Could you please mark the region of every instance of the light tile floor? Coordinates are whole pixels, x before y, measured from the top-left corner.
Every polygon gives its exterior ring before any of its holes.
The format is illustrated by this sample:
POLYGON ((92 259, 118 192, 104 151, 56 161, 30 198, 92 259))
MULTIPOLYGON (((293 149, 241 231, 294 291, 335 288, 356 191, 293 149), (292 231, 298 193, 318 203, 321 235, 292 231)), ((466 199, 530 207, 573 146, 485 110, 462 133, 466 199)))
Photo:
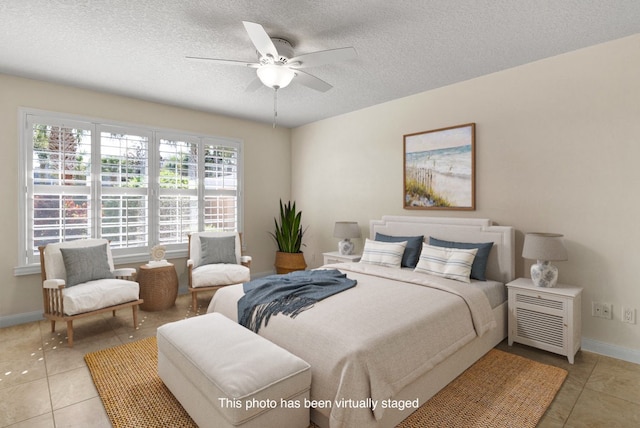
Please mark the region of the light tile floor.
MULTIPOLYGON (((60 322, 55 332, 51 334, 49 322, 36 322, 0 329, 0 427, 58 428, 63 427, 111 427, 84 360, 86 353, 155 335, 157 327, 165 323, 196 315, 190 308, 190 295, 180 295, 174 308, 159 312, 140 312, 138 329, 133 330, 131 310, 120 310, 115 318, 108 314, 84 319, 74 322, 74 347, 68 349, 65 338, 65 326, 60 322)), ((640 365, 634 364, 579 350, 573 366, 565 358, 551 353, 516 344, 510 348, 504 340, 497 348, 542 362, 567 369, 570 374, 539 425, 541 427, 640 427, 640 365)), ((204 294, 200 299, 198 312, 204 312, 211 296, 204 294)))

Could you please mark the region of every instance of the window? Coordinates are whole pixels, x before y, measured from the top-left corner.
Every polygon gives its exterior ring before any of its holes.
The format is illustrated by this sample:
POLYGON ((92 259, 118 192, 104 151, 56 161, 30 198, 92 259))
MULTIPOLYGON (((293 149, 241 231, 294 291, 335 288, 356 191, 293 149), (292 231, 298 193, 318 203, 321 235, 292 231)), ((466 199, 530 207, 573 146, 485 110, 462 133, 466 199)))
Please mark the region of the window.
POLYGON ((153 169, 149 167, 149 142, 153 136, 140 132, 135 133, 128 129, 100 126, 99 152, 99 199, 100 214, 96 220, 100 222, 98 236, 110 240, 112 249, 126 249, 130 252, 149 247, 149 242, 158 242, 149 236, 149 204, 150 182, 149 175, 153 173, 153 169))
POLYGON ((200 219, 200 212, 198 211, 199 201, 198 163, 199 145, 197 141, 187 141, 176 139, 160 138, 160 146, 159 207, 159 234, 162 242, 169 244, 184 242, 190 232, 198 231, 200 219))
POLYGON ((26 232, 34 256, 39 245, 65 240, 85 238, 91 236, 92 220, 88 214, 92 209, 90 172, 92 155, 91 150, 91 140, 92 132, 86 123, 59 123, 51 122, 51 124, 33 123, 30 127, 30 179, 26 197, 29 228, 26 232))
POLYGON ((237 194, 239 165, 237 156, 232 149, 211 141, 205 141, 204 166, 204 216, 205 224, 212 228, 223 230, 234 230, 234 222, 238 215, 238 199, 237 194))
POLYGON ((170 257, 186 256, 188 233, 201 230, 241 230, 241 145, 240 141, 92 120, 24 109, 20 112, 24 126, 21 138, 22 174, 21 218, 20 231, 25 238, 20 249, 20 267, 38 264, 38 247, 49 243, 82 238, 97 237, 110 240, 114 256, 119 262, 148 260, 150 246, 164 244, 170 257))

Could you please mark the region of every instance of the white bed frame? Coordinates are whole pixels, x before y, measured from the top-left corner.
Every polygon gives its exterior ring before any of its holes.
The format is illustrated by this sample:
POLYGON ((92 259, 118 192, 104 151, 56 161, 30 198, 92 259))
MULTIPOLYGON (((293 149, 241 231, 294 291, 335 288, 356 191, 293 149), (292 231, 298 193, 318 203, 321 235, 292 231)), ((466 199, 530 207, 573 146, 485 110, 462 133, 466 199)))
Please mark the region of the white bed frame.
MULTIPOLYGON (((490 220, 482 219, 403 216, 385 216, 380 220, 370 221, 370 237, 374 239, 376 233, 397 236, 412 236, 423 235, 427 243, 430 236, 445 240, 461 242, 494 243, 488 260, 487 278, 505 283, 515 279, 514 229, 506 226, 494 226, 490 220)), ((507 302, 493 309, 498 327, 474 339, 423 376, 407 386, 391 399, 414 401, 417 397, 421 405, 464 371, 507 336, 507 302)), ((237 301, 243 294, 242 287, 231 286, 224 289, 225 295, 224 303, 218 303, 215 295, 207 312, 218 311, 233 319, 237 319, 237 301)), ((381 419, 365 426, 369 428, 393 428, 415 410, 410 407, 402 411, 395 409, 386 409, 381 419)), ((311 420, 322 428, 329 428, 329 416, 312 407, 311 412, 311 420)))
MULTIPOLYGON (((370 238, 374 239, 376 233, 397 236, 410 236, 423 235, 426 243, 431 236, 440 239, 459 242, 472 242, 476 243, 493 242, 493 247, 489 257, 487 269, 487 278, 505 283, 515 279, 515 247, 514 228, 506 226, 494 226, 489 219, 403 216, 383 216, 381 220, 371 220, 370 225, 370 238)), ((393 398, 397 400, 414 400, 419 397, 420 405, 424 403, 500 342, 507 336, 507 302, 493 309, 499 327, 470 342, 426 374, 402 390, 393 398)), ((387 409, 379 422, 378 427, 394 427, 416 410, 410 408, 402 412, 396 409, 387 409)), ((320 413, 312 411, 312 420, 322 427, 328 427, 328 420, 320 413)))

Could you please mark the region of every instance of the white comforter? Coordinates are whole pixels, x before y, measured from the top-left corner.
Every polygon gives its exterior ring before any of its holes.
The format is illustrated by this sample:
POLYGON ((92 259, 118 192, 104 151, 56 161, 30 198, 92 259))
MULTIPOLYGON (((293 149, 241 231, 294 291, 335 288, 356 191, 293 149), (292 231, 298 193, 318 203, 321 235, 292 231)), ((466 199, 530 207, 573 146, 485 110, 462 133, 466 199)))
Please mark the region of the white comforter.
MULTIPOLYGON (((307 361, 312 367, 311 400, 322 400, 328 407, 315 409, 329 417, 331 428, 352 427, 365 427, 380 419, 384 411, 384 402, 474 338, 483 334, 496 325, 490 305, 484 293, 471 285, 408 271, 358 263, 349 263, 323 266, 339 269, 359 282, 355 287, 319 302, 313 308, 303 312, 294 319, 280 315, 271 318, 267 327, 262 327, 259 334, 307 361), (344 399, 349 406, 338 406, 344 399), (372 407, 359 407, 364 402, 372 407)), ((216 291, 208 312, 220 312, 237 322, 237 301, 243 294, 241 284, 216 291)))

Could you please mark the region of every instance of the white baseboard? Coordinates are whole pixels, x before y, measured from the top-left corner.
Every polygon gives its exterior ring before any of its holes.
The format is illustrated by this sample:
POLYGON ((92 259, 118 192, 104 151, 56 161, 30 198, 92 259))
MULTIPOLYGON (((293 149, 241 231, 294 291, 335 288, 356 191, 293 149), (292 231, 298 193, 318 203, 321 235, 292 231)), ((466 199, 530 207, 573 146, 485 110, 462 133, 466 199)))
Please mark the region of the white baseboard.
POLYGON ((8 327, 10 326, 27 323, 35 321, 39 321, 44 319, 42 311, 38 311, 5 316, 0 317, 0 328, 8 327))
POLYGON ((586 338, 582 338, 582 348, 583 350, 599 354, 634 363, 640 364, 640 350, 630 349, 591 339, 586 338))

